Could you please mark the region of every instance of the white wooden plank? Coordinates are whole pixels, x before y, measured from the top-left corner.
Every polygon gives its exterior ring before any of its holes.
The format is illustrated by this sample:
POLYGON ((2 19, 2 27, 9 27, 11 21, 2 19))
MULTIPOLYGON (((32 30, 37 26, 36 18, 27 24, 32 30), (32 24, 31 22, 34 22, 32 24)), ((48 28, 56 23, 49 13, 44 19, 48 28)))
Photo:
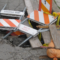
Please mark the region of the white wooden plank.
POLYGON ((1 10, 1 14, 8 14, 17 15, 21 16, 19 15, 24 15, 24 12, 19 11, 9 10, 1 10))
POLYGON ((38 32, 38 30, 34 29, 23 24, 19 24, 21 25, 17 28, 20 30, 24 32, 32 35, 33 36, 35 36, 38 32))

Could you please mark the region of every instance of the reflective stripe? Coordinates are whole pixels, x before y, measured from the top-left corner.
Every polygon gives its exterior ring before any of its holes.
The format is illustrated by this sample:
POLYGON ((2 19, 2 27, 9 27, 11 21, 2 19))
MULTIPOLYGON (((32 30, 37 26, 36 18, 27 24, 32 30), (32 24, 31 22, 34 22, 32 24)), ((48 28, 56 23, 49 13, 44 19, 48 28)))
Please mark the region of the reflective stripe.
POLYGON ((49 11, 50 7, 50 6, 47 2, 46 0, 46 4, 45 4, 44 0, 42 0, 42 3, 49 11))
POLYGON ((39 21, 43 23, 44 23, 43 12, 39 12, 39 21))
POLYGON ((35 20, 39 22, 39 14, 37 10, 35 10, 34 13, 34 20, 35 20))
POLYGON ((19 24, 21 20, 15 19, 13 20, 16 20, 19 24))
POLYGON ((42 8, 41 11, 43 12, 42 8))
POLYGON ((0 23, 0 26, 2 26, 4 25, 0 23))
POLYGON ((42 11, 51 13, 52 11, 52 0, 40 0, 39 3, 39 11, 42 11))
POLYGON ((5 27, 17 27, 19 24, 21 20, 9 19, 0 19, 0 26, 5 27))
POLYGON ((49 11, 41 2, 42 7, 40 8, 45 12, 49 12, 49 11))
POLYGON ((40 11, 35 10, 35 11, 30 14, 31 15, 26 16, 31 19, 31 20, 36 22, 40 24, 42 23, 43 24, 48 24, 52 22, 53 22, 54 18, 55 20, 54 16, 49 15, 40 11))
POLYGON ((46 0, 49 5, 50 3, 50 1, 52 0, 46 0))
POLYGON ((48 14, 44 14, 44 18, 45 24, 49 24, 50 23, 48 14))
POLYGON ((9 19, 5 20, 7 19, 2 19, 12 27, 16 27, 16 25, 14 25, 9 19))
POLYGON ((49 16, 49 20, 51 23, 54 19, 54 17, 50 15, 49 16))
POLYGON ((11 26, 7 23, 5 23, 7 22, 2 19, 0 19, 0 23, 4 26, 9 27, 11 26))
POLYGON ((13 20, 9 19, 12 23, 13 21, 13 25, 14 23, 17 27, 19 23, 14 19, 13 20))
POLYGON ((29 17, 33 19, 34 19, 34 12, 32 12, 30 16, 27 17, 29 17))

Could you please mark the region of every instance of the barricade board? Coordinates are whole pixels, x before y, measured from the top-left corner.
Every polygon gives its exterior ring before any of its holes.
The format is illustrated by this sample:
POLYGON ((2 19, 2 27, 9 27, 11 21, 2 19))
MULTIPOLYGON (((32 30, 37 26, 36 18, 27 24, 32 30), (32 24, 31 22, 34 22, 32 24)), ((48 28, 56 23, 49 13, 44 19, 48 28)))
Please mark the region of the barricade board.
POLYGON ((39 32, 37 30, 27 26, 26 25, 20 24, 21 25, 17 28, 21 31, 32 35, 35 35, 39 32))
POLYGON ((51 13, 52 11, 52 0, 39 0, 39 11, 42 11, 51 13))
POLYGON ((18 16, 23 15, 24 17, 24 12, 11 10, 1 10, 0 14, 1 12, 1 15, 17 15, 18 16))
POLYGON ((34 10, 31 14, 26 17, 31 19, 29 20, 32 20, 34 23, 34 21, 39 24, 43 25, 53 23, 55 22, 52 22, 57 20, 56 17, 46 14, 40 11, 34 10))
POLYGON ((21 20, 13 19, 0 19, 0 27, 17 27, 19 24, 21 20))

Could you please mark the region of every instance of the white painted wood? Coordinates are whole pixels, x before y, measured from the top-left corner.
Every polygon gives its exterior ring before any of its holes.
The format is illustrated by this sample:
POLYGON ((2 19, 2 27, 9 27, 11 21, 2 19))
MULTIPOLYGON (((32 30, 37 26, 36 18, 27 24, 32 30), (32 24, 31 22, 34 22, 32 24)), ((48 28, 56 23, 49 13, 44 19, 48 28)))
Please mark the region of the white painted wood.
POLYGON ((1 10, 1 14, 6 14, 17 15, 24 15, 24 12, 17 11, 9 10, 1 10))
POLYGON ((37 30, 27 26, 22 24, 20 24, 20 27, 19 25, 18 29, 26 33, 33 35, 33 36, 37 34, 39 32, 37 30))

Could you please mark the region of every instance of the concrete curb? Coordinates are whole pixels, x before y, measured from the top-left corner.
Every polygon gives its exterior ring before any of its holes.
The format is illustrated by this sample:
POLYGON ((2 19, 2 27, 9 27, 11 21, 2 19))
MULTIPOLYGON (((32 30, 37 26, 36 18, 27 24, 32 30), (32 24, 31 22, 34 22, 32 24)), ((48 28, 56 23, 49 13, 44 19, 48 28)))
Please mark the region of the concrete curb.
POLYGON ((53 1, 52 6, 52 10, 55 12, 60 12, 60 10, 55 3, 54 0, 51 1, 53 1))

